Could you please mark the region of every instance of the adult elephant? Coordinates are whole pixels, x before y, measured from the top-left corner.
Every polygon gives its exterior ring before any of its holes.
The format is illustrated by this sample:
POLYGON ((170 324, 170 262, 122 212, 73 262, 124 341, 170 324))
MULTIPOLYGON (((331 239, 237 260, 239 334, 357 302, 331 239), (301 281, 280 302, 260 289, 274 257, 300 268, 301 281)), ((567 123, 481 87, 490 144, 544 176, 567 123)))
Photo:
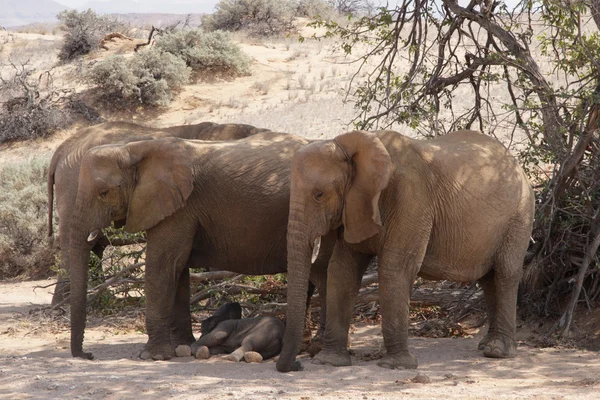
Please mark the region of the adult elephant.
MULTIPOLYGON (((54 153, 49 166, 47 179, 48 199, 48 222, 49 236, 53 236, 53 201, 56 196, 56 207, 59 218, 59 241, 61 252, 61 269, 68 273, 70 269, 68 252, 69 244, 69 232, 72 222, 70 217, 74 208, 78 185, 79 172, 83 155, 89 149, 96 146, 113 143, 121 143, 165 137, 178 137, 188 139, 217 140, 237 140, 268 130, 242 124, 218 124, 210 122, 203 122, 198 124, 175 126, 161 129, 151 128, 128 122, 107 122, 82 129, 61 144, 54 153)), ((64 300, 66 295, 69 291, 69 281, 60 275, 53 295, 52 304, 57 304, 64 300)), ((109 242, 102 234, 92 245, 92 250, 101 260, 103 251, 109 242)), ((117 225, 122 225, 124 221, 118 221, 117 225)))
MULTIPOLYGON (((109 225, 111 220, 126 220, 125 229, 129 232, 146 231, 147 241, 145 276, 147 344, 139 356, 145 359, 169 359, 174 355, 176 346, 193 344, 189 300, 189 267, 202 265, 248 274, 272 274, 286 271, 286 234, 289 211, 289 185, 291 161, 296 150, 309 143, 306 139, 286 134, 266 132, 233 142, 188 141, 173 138, 94 147, 85 154, 81 165, 73 223, 70 228, 71 296, 71 350, 74 357, 92 358, 82 348, 86 314, 86 293, 90 243, 95 240, 101 229, 109 225)), ((334 234, 324 239, 321 253, 307 276, 325 298, 326 269, 335 239, 334 234)))
POLYGON ((413 282, 417 275, 430 279, 465 281, 479 280, 483 288, 488 311, 489 331, 478 347, 489 357, 513 357, 516 351, 515 333, 517 288, 531 231, 534 212, 534 195, 526 177, 518 163, 498 141, 476 132, 463 130, 430 140, 415 140, 392 131, 365 132, 356 131, 341 135, 332 140, 315 142, 298 151, 293 161, 291 177, 291 203, 288 230, 288 268, 296 272, 289 277, 287 323, 283 350, 276 367, 283 372, 293 369, 304 309, 305 278, 308 274, 313 242, 334 229, 340 234, 328 267, 327 316, 323 349, 315 358, 315 362, 339 366, 352 364, 347 348, 349 324, 363 273, 372 257, 378 255, 378 265, 383 336, 387 354, 378 362, 379 366, 390 368, 417 368, 417 360, 409 351, 407 343, 409 301, 413 282))

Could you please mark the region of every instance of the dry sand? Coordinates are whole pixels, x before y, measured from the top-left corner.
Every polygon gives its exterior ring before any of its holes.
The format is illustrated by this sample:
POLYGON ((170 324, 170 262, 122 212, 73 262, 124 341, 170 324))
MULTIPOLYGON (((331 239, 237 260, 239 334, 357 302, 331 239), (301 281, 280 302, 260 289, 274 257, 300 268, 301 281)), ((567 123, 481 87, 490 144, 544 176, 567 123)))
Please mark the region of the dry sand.
POLYGON ((359 325, 352 334, 353 366, 337 368, 312 364, 307 356, 301 356, 305 370, 286 374, 277 373, 273 360, 259 364, 233 363, 215 357, 207 361, 197 361, 191 357, 162 362, 141 361, 136 357, 146 340, 146 335, 129 330, 118 329, 111 323, 95 324, 86 331, 85 348, 94 353, 96 360, 90 361, 70 358, 69 349, 69 333, 66 324, 58 328, 39 319, 27 316, 28 310, 50 303, 50 289, 33 289, 52 281, 0 283, 0 398, 21 399, 123 399, 167 397, 189 399, 382 399, 414 398, 431 399, 598 399, 600 391, 600 357, 598 352, 555 348, 533 348, 519 341, 518 358, 499 360, 483 358, 476 348, 479 337, 448 339, 411 338, 410 344, 420 363, 418 370, 390 370, 379 368, 374 360, 383 344, 379 325, 359 325), (427 376, 415 379, 418 373, 427 376))

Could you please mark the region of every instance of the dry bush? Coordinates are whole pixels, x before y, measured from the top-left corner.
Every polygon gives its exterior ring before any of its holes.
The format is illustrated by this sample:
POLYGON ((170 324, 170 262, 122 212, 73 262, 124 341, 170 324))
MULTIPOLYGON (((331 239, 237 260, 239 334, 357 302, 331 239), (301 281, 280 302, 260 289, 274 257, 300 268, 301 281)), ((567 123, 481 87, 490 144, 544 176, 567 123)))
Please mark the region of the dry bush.
POLYGON ((290 32, 294 29, 294 20, 296 13, 296 2, 291 0, 221 0, 216 6, 216 11, 212 14, 204 16, 202 20, 202 27, 207 31, 225 30, 228 31, 238 31, 243 30, 254 36, 266 36, 290 32))
POLYGON ((55 262, 56 250, 47 237, 47 206, 46 177, 49 158, 43 157, 28 161, 3 167, 0 171, 0 280, 17 276, 26 276, 30 278, 40 278, 48 275, 55 262))
POLYGON ((61 110, 63 92, 55 89, 53 84, 51 71, 44 72, 36 76, 33 68, 27 62, 19 64, 9 61, 13 71, 7 79, 0 77, 0 143, 9 141, 31 139, 48 136, 54 132, 67 126, 71 121, 70 116, 61 110))
POLYGON ((155 48, 167 53, 170 53, 184 60, 186 64, 196 72, 215 74, 223 74, 232 76, 249 75, 250 71, 249 65, 250 61, 249 57, 241 51, 240 47, 232 41, 231 37, 228 33, 220 31, 205 33, 199 30, 186 30, 160 36, 156 43, 155 48))
POLYGON ((116 32, 126 33, 129 29, 128 25, 111 17, 104 16, 100 16, 90 9, 86 11, 80 12, 73 10, 67 10, 60 13, 56 16, 64 26, 60 27, 65 31, 64 41, 59 56, 61 60, 67 61, 90 52, 98 48, 101 40, 107 33, 116 32))
POLYGON ((116 107, 127 107, 137 104, 152 106, 165 106, 172 100, 172 91, 189 82, 190 70, 182 59, 172 54, 164 52, 157 48, 147 50, 136 53, 134 57, 128 58, 117 55, 109 56, 95 65, 85 76, 85 80, 98 88, 101 93, 101 97, 106 103, 116 107))
POLYGON ((332 16, 334 12, 334 8, 331 1, 317 0, 298 0, 295 2, 296 6, 296 16, 301 17, 307 17, 312 18, 316 16, 320 16, 322 18, 326 18, 332 16))

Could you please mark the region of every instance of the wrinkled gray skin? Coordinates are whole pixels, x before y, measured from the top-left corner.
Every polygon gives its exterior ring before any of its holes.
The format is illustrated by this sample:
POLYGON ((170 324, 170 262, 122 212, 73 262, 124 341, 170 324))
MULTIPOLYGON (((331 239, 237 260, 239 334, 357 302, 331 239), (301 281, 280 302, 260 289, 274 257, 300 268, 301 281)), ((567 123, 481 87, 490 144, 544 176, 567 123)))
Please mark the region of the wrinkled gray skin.
POLYGON ((347 346, 349 325, 363 274, 372 258, 377 255, 383 340, 387 353, 377 364, 387 368, 417 368, 417 361, 408 348, 408 311, 413 282, 418 275, 428 279, 467 282, 477 280, 483 287, 488 314, 489 330, 478 346, 487 357, 515 357, 516 310, 517 290, 534 217, 534 194, 519 164, 498 141, 474 131, 458 131, 430 140, 415 140, 392 131, 365 132, 356 130, 331 140, 315 142, 304 147, 296 153, 292 167, 289 223, 288 228, 288 269, 296 272, 288 276, 288 305, 284 346, 276 368, 283 372, 294 369, 295 349, 302 333, 306 282, 314 240, 334 230, 338 235, 328 272, 326 327, 322 351, 314 358, 314 362, 336 366, 350 365, 351 361, 347 346))
MULTIPOLYGON (((191 329, 189 267, 204 266, 252 275, 273 274, 287 271, 286 234, 290 200, 289 191, 291 161, 296 150, 309 143, 307 139, 285 134, 265 132, 238 141, 220 142, 191 141, 169 138, 95 147, 86 153, 80 168, 79 184, 70 233, 69 249, 71 268, 71 351, 75 357, 92 358, 91 354, 83 351, 83 340, 86 318, 86 296, 90 241, 113 220, 126 220, 125 229, 129 232, 146 231, 147 243, 145 278, 147 344, 139 356, 144 359, 170 359, 179 345, 191 345, 195 340, 191 329)), ((334 233, 323 238, 321 250, 307 277, 325 299, 327 267, 335 239, 334 233)))
MULTIPOLYGON (((108 122, 81 129, 61 144, 54 153, 49 166, 47 183, 48 189, 48 220, 49 236, 53 236, 53 225, 52 221, 53 207, 53 199, 56 198, 56 208, 59 219, 59 235, 61 254, 61 268, 68 273, 70 269, 68 248, 72 213, 74 209, 78 185, 79 173, 83 155, 90 148, 101 145, 115 143, 125 143, 142 140, 165 137, 178 137, 187 139, 218 140, 236 140, 269 130, 241 124, 218 124, 210 122, 203 122, 198 124, 177 126, 159 129, 151 128, 128 122, 108 122)), ((52 300, 53 305, 61 302, 69 291, 69 279, 59 276, 52 300)), ((109 243, 103 235, 99 235, 95 242, 90 245, 92 250, 101 260, 104 249, 109 243)), ((116 226, 122 226, 125 221, 116 221, 116 226)))
POLYGON ((283 334, 285 329, 284 325, 279 319, 272 317, 258 317, 241 319, 241 307, 239 303, 226 303, 217 310, 214 315, 202 321, 202 337, 191 346, 191 353, 198 356, 198 351, 203 345, 209 349, 200 358, 206 358, 211 355, 230 353, 229 359, 239 362, 247 352, 255 352, 260 354, 261 358, 265 360, 275 356, 281 351, 283 334))
POLYGON ((257 352, 261 357, 258 361, 269 359, 279 354, 282 348, 282 341, 285 330, 285 326, 282 321, 274 317, 255 317, 235 320, 227 320, 219 323, 211 332, 204 334, 192 346, 192 353, 198 358, 209 358, 206 356, 199 356, 199 350, 206 346, 210 355, 230 353, 227 359, 239 362, 246 356, 248 352, 257 352))
POLYGON ((227 320, 238 319, 242 319, 242 314, 241 305, 236 302, 228 302, 217 309, 214 314, 210 317, 206 319, 201 322, 201 331, 202 335, 211 332, 221 322, 227 320))

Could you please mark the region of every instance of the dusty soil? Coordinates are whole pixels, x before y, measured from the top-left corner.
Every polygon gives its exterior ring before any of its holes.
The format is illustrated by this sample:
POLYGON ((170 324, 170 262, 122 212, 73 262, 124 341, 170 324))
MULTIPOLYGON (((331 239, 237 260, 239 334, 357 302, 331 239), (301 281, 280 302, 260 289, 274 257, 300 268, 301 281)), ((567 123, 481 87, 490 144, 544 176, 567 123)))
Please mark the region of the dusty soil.
POLYGON ((194 399, 393 399, 401 398, 459 399, 597 399, 600 392, 600 357, 599 352, 559 348, 535 348, 523 341, 519 341, 519 353, 516 359, 498 360, 484 358, 476 348, 481 334, 468 338, 445 339, 411 338, 410 343, 420 363, 418 370, 388 370, 377 367, 375 360, 382 346, 380 325, 359 325, 352 334, 353 366, 336 368, 312 364, 307 356, 301 356, 305 370, 286 374, 277 373, 273 360, 258 364, 234 363, 215 358, 205 361, 197 361, 192 357, 163 362, 146 362, 136 358, 147 337, 131 328, 136 326, 130 321, 122 326, 114 321, 95 322, 86 332, 85 346, 97 357, 93 362, 70 358, 68 325, 30 315, 28 311, 49 304, 51 288, 38 288, 53 281, 0 283, 0 398, 23 399, 52 399, 56 398, 109 399, 168 397, 194 399))

